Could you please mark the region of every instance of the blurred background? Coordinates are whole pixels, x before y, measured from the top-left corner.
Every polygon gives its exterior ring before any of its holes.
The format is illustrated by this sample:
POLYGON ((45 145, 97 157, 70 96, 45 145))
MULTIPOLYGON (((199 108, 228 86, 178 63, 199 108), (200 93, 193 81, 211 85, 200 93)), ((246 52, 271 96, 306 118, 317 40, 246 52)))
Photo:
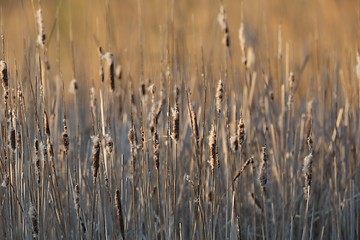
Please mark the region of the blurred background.
MULTIPOLYGON (((80 84, 93 84, 97 82, 99 57, 97 48, 100 44, 104 50, 115 53, 115 62, 122 64, 125 75, 131 74, 133 79, 139 79, 143 70, 145 77, 156 78, 162 62, 166 61, 166 52, 175 53, 173 61, 188 67, 190 72, 194 70, 200 58, 202 46, 206 60, 213 68, 222 67, 224 49, 221 42, 222 32, 217 21, 221 2, 212 0, 184 0, 180 1, 162 0, 147 1, 143 0, 93 0, 89 1, 65 0, 53 0, 41 1, 40 6, 38 1, 10 0, 1 0, 0 4, 2 32, 4 36, 5 56, 0 56, 10 62, 17 61, 18 66, 22 66, 27 56, 35 56, 30 54, 35 48, 37 32, 35 11, 42 5, 49 61, 51 65, 50 77, 62 72, 66 84, 75 76, 80 84)), ((314 1, 306 0, 272 0, 234 1, 226 0, 223 3, 228 18, 231 46, 232 63, 235 67, 241 64, 241 53, 238 35, 240 21, 244 22, 248 46, 254 49, 258 70, 270 69, 269 60, 277 58, 279 47, 279 26, 281 26, 282 49, 284 56, 287 47, 292 70, 299 72, 305 62, 308 66, 302 74, 316 75, 315 68, 331 62, 331 59, 342 59, 355 64, 355 55, 360 34, 359 21, 359 1, 321 0, 314 1)))

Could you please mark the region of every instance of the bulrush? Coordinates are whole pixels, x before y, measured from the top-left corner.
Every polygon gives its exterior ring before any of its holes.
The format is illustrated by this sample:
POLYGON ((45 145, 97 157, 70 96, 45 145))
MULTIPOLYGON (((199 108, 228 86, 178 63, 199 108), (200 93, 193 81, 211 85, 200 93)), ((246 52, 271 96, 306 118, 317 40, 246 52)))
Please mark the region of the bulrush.
POLYGON ((44 110, 43 119, 44 123, 43 121, 44 128, 45 134, 46 132, 47 137, 50 137, 50 130, 48 118, 46 110, 45 112, 44 110))
POLYGON ((76 79, 74 78, 73 78, 70 83, 69 85, 68 92, 74 95, 75 95, 77 90, 78 90, 78 84, 76 79))
POLYGON ((238 139, 238 135, 234 135, 230 137, 230 144, 232 151, 236 152, 237 151, 239 146, 238 141, 239 143, 238 139))
POLYGON ((63 122, 63 127, 62 140, 65 154, 67 154, 67 153, 69 149, 69 137, 67 129, 66 118, 64 115, 63 122))
POLYGON ((0 63, 0 80, 1 80, 4 93, 8 92, 8 72, 7 65, 5 61, 1 60, 0 63))
POLYGON ((9 115, 10 116, 9 119, 10 120, 9 125, 10 134, 9 137, 10 147, 12 151, 15 151, 16 149, 16 126, 17 121, 15 109, 13 109, 9 115))
POLYGON ((190 99, 189 102, 189 110, 190 124, 192 131, 192 133, 197 143, 199 140, 199 132, 198 128, 197 119, 196 115, 191 102, 190 103, 190 99))
POLYGON ((113 142, 112 138, 110 134, 106 134, 105 136, 106 150, 108 154, 111 154, 113 150, 113 142))
POLYGON ((312 178, 312 171, 313 159, 313 155, 312 142, 311 133, 310 133, 307 139, 307 142, 309 150, 310 153, 304 158, 302 171, 303 173, 305 183, 304 186, 303 191, 304 189, 304 196, 306 201, 308 201, 308 199, 310 192, 309 192, 311 184, 312 178))
POLYGON ((244 22, 241 22, 240 25, 239 32, 239 36, 240 46, 242 54, 242 61, 245 66, 247 65, 247 59, 245 50, 246 48, 246 44, 245 27, 244 22))
POLYGON ((245 130, 245 125, 244 120, 241 112, 240 115, 240 120, 239 120, 237 133, 238 139, 238 143, 241 148, 245 142, 246 137, 245 130))
POLYGON ((218 163, 217 157, 217 150, 216 133, 216 129, 214 124, 212 124, 209 136, 209 143, 208 141, 209 149, 209 158, 210 156, 209 162, 213 175, 214 173, 215 163, 218 163))
POLYGON ((104 59, 106 63, 107 66, 106 71, 107 76, 110 86, 110 90, 113 91, 115 90, 115 70, 114 61, 114 57, 113 53, 109 52, 106 52, 106 53, 102 55, 102 59, 104 59))
POLYGON ((179 107, 178 103, 179 97, 179 89, 177 86, 175 89, 175 105, 173 109, 172 107, 172 123, 173 121, 172 130, 172 139, 176 142, 178 142, 179 138, 179 127, 180 129, 179 122, 179 107))
POLYGON ((41 168, 39 154, 39 144, 38 139, 35 139, 34 144, 34 157, 33 161, 35 166, 36 180, 38 184, 40 184, 41 176, 41 168))
POLYGON ((228 48, 230 47, 230 37, 228 24, 227 17, 224 6, 222 4, 220 7, 220 11, 217 18, 219 24, 223 32, 223 39, 222 41, 224 45, 228 48))
POLYGON ((155 165, 157 170, 159 170, 159 138, 156 127, 153 134, 153 152, 155 165))
POLYGON ((99 165, 100 157, 100 139, 98 135, 96 135, 91 137, 93 143, 92 154, 92 167, 93 179, 94 183, 97 176, 100 164, 99 165))
POLYGON ((223 96, 224 93, 223 84, 222 80, 220 79, 217 86, 216 95, 216 108, 218 113, 220 113, 222 109, 223 96))
POLYGON ((262 188, 262 190, 265 190, 266 185, 268 181, 268 159, 266 143, 262 148, 262 157, 259 168, 259 175, 258 177, 260 185, 262 188))
POLYGON ((118 219, 118 221, 122 237, 125 240, 124 220, 123 217, 122 208, 120 192, 117 188, 115 194, 115 205, 117 213, 118 219))
POLYGON ((38 30, 37 43, 37 44, 43 48, 45 47, 46 40, 46 36, 44 28, 43 18, 42 14, 42 10, 40 7, 36 12, 36 17, 38 30))
POLYGON ((28 214, 29 214, 30 219, 32 224, 32 233, 33 239, 38 239, 39 231, 38 220, 38 216, 37 211, 32 203, 31 203, 28 214))

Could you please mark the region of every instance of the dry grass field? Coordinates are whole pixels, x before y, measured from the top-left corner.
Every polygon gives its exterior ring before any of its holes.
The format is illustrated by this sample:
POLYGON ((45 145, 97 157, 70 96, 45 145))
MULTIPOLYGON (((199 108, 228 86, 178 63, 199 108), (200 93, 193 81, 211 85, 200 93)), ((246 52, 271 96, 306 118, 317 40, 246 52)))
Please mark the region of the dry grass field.
POLYGON ((360 3, 356 1, 257 0, 253 1, 171 0, 87 0, 0 0, 0 171, 0 239, 256 239, 360 239, 360 3))

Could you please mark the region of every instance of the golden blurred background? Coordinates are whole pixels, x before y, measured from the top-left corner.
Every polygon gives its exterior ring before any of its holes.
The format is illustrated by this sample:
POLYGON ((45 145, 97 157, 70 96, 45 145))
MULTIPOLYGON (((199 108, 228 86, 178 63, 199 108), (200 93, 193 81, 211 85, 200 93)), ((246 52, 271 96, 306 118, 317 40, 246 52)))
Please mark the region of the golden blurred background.
MULTIPOLYGON (((217 69, 223 61, 224 48, 221 43, 222 33, 217 20, 221 2, 210 0, 151 0, 91 0, 87 1, 73 0, 60 0, 36 1, 12 0, 0 0, 2 30, 5 46, 5 56, 0 56, 10 63, 16 61, 20 67, 35 47, 37 34, 35 12, 42 5, 49 59, 51 65, 50 76, 62 73, 67 84, 75 76, 81 85, 97 82, 99 57, 97 49, 99 43, 105 51, 112 51, 115 55, 115 61, 122 64, 125 74, 131 74, 134 80, 138 78, 142 59, 144 67, 144 77, 157 78, 161 64, 166 58, 166 49, 175 54, 174 62, 187 65, 191 72, 199 61, 202 46, 207 63, 217 69)), ((284 53, 287 45, 290 53, 291 69, 299 71, 308 56, 308 65, 303 74, 314 75, 316 66, 321 66, 334 60, 342 59, 355 64, 355 55, 360 34, 359 21, 359 1, 319 0, 315 1, 305 0, 272 0, 236 1, 224 0, 223 4, 227 14, 231 40, 232 63, 236 66, 241 64, 241 54, 238 36, 238 29, 242 20, 245 25, 248 44, 254 48, 258 69, 269 69, 269 59, 276 59, 278 51, 278 35, 280 24, 282 28, 282 46, 284 53)))

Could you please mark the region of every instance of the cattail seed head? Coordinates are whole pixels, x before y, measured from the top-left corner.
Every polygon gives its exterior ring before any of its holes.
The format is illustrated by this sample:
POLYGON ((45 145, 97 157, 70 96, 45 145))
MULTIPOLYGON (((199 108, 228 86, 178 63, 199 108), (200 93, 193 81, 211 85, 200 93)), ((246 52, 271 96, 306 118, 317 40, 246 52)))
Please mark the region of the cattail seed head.
POLYGON ((2 83, 3 90, 6 94, 8 91, 8 74, 7 65, 5 61, 1 60, 0 63, 0 79, 2 83))
POLYGON ((125 239, 124 223, 122 209, 121 199, 120 192, 117 188, 115 194, 115 205, 117 212, 118 220, 121 233, 123 239, 125 239))
POLYGON ((223 83, 221 79, 220 79, 217 86, 216 95, 216 108, 218 113, 220 113, 222 109, 221 104, 222 104, 224 91, 223 87, 223 83))
POLYGON ((162 108, 161 101, 160 101, 153 103, 153 104, 151 108, 151 119, 150 128, 151 132, 153 132, 157 124, 159 115, 160 115, 162 108))
POLYGON ((48 137, 50 136, 50 131, 48 117, 46 111, 44 111, 43 116, 43 123, 45 132, 48 137))
POLYGON ((115 71, 115 75, 118 80, 121 80, 122 78, 122 66, 119 64, 118 64, 115 71))
POLYGON ((111 154, 113 150, 113 142, 112 138, 110 134, 106 134, 105 137, 106 146, 106 150, 108 154, 111 154))
POLYGON ((69 137, 67 129, 66 119, 64 116, 63 123, 63 128, 62 139, 65 155, 68 152, 69 148, 69 137))
POLYGON ((80 205, 79 190, 79 186, 77 183, 74 187, 73 191, 74 203, 75 209, 77 213, 77 215, 79 215, 80 205))
POLYGON ((311 187, 312 175, 312 170, 313 158, 313 154, 311 153, 304 158, 303 168, 302 170, 305 182, 304 188, 304 194, 305 200, 308 200, 309 190, 310 185, 311 187))
POLYGON ((70 83, 69 85, 68 92, 71 94, 75 95, 77 90, 78 90, 78 86, 77 81, 75 78, 73 78, 70 83))
POLYGON ((153 136, 153 149, 154 159, 155 165, 157 170, 159 170, 159 138, 156 128, 155 129, 153 136))
POLYGON ((33 239, 38 239, 39 231, 38 220, 38 216, 37 211, 32 203, 31 203, 28 214, 29 214, 30 219, 32 224, 32 233, 33 239))
POLYGON ((180 129, 179 122, 179 107, 177 103, 176 103, 174 108, 170 109, 172 110, 172 123, 173 121, 172 130, 172 139, 176 142, 178 142, 179 138, 179 127, 180 129))
POLYGON ((245 26, 243 22, 241 22, 240 25, 239 32, 239 36, 240 46, 242 54, 242 61, 245 66, 247 65, 247 61, 245 49, 246 47, 246 41, 245 30, 245 26))
POLYGON ((242 115, 240 112, 240 120, 239 120, 237 133, 238 139, 238 143, 241 148, 245 142, 246 139, 245 126, 244 120, 242 115))
POLYGON ((290 109, 294 101, 294 88, 295 78, 293 72, 290 72, 289 80, 289 84, 290 90, 287 104, 290 109))
POLYGON ((268 180, 268 172, 267 174, 268 168, 268 159, 266 143, 262 148, 262 157, 259 169, 259 175, 258 180, 259 178, 260 186, 263 188, 261 189, 265 189, 266 184, 268 180))
POLYGON ((38 29, 37 44, 43 48, 45 47, 46 39, 46 34, 45 34, 43 18, 42 14, 42 10, 40 7, 36 12, 36 17, 38 29))
POLYGON ((4 175, 3 182, 2 180, 1 187, 5 188, 9 185, 10 179, 8 175, 6 175, 8 174, 4 175))
POLYGON ((191 103, 189 103, 189 110, 190 122, 192 130, 193 136, 194 136, 196 141, 199 141, 199 132, 198 128, 197 119, 195 112, 191 103))
POLYGON ((178 103, 179 99, 179 93, 180 91, 178 86, 176 86, 175 89, 175 106, 171 109, 172 111, 172 137, 171 135, 172 139, 176 142, 178 142, 179 138, 179 130, 180 128, 179 123, 180 125, 179 118, 179 107, 178 103))
POLYGON ((106 59, 105 60, 107 67, 107 77, 110 84, 110 90, 113 91, 115 90, 115 70, 114 61, 114 57, 113 53, 109 52, 106 52, 106 53, 102 55, 102 59, 106 59))
POLYGON ((142 97, 145 97, 146 95, 146 91, 147 93, 146 89, 146 85, 143 81, 140 85, 140 93, 142 97))
POLYGON ((313 148, 312 144, 313 144, 312 136, 310 135, 312 135, 310 131, 308 138, 307 136, 307 144, 309 149, 309 153, 310 151, 312 154, 313 148))
POLYGON ((230 40, 229 29, 228 24, 227 17, 224 6, 222 4, 220 7, 220 11, 217 17, 218 22, 223 32, 223 39, 222 41, 224 45, 228 48, 230 47, 230 40))
POLYGON ((92 154, 92 170, 93 176, 94 182, 97 176, 100 164, 99 165, 100 159, 100 139, 98 135, 91 137, 93 143, 92 154))
POLYGON ((210 158, 209 162, 213 175, 214 173, 215 164, 218 162, 217 157, 217 150, 216 133, 216 129, 214 124, 212 124, 209 136, 209 143, 208 141, 209 149, 209 154, 210 158))
POLYGON ((238 141, 238 136, 236 135, 234 135, 230 137, 230 143, 232 151, 235 151, 233 152, 237 151, 239 146, 238 141))
POLYGON ((10 121, 9 123, 10 133, 9 137, 10 147, 12 151, 15 151, 16 149, 16 117, 15 110, 11 111, 11 115, 9 112, 10 117, 9 120, 10 121))
POLYGON ((35 139, 34 144, 34 159, 35 171, 37 183, 40 184, 41 178, 41 168, 39 154, 39 144, 38 139, 35 139))
POLYGON ((95 88, 93 87, 91 87, 90 92, 90 106, 91 108, 95 108, 96 104, 95 88))

